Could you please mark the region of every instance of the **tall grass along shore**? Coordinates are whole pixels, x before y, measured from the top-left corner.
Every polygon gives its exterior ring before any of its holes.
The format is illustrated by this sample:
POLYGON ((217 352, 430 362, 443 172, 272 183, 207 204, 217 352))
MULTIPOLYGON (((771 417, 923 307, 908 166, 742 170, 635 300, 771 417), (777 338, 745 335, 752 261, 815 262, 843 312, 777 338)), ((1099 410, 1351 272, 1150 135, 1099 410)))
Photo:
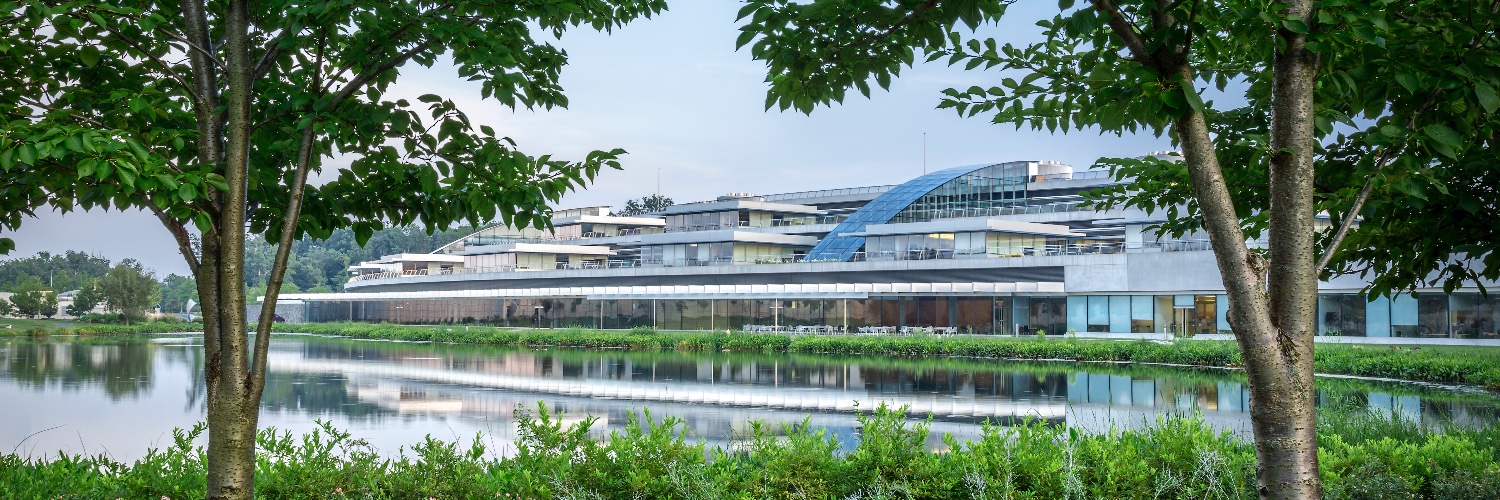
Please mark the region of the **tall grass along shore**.
MULTIPOLYGON (((711 447, 696 439, 681 420, 632 414, 626 424, 602 440, 590 433, 591 419, 569 426, 540 403, 535 410, 518 410, 515 450, 496 455, 479 435, 469 445, 427 439, 387 456, 328 424, 301 437, 267 428, 258 437, 256 495, 260 498, 470 499, 635 498, 889 498, 974 499, 1108 498, 1255 499, 1253 446, 1213 430, 1195 416, 1163 417, 1144 429, 1087 434, 1033 420, 1009 427, 986 425, 978 439, 961 443, 946 435, 934 446, 926 423, 908 420, 900 409, 881 408, 857 415, 858 435, 845 440, 805 423, 775 428, 755 421, 745 434, 726 445, 711 447)), ((1327 499, 1500 498, 1500 432, 1493 428, 1437 431, 1387 415, 1336 412, 1319 417, 1320 463, 1327 499)), ((65 456, 36 460, 0 454, 0 498, 201 498, 205 491, 203 450, 193 445, 205 427, 175 431, 173 445, 128 465, 101 456, 65 456)))
MULTIPOLYGON (((1229 341, 1182 340, 1173 342, 985 337, 798 335, 728 332, 659 332, 645 327, 623 332, 580 329, 531 330, 472 326, 408 326, 356 323, 321 323, 317 324, 276 324, 275 331, 340 336, 359 339, 413 341, 518 346, 646 349, 650 350, 776 352, 902 356, 1003 358, 1008 359, 1151 363, 1208 367, 1237 368, 1241 363, 1237 345, 1229 341)), ((1319 373, 1477 386, 1500 391, 1500 347, 1424 347, 1373 345, 1323 344, 1316 349, 1315 370, 1319 373)), ((149 323, 140 325, 86 325, 47 332, 9 332, 15 334, 119 335, 192 331, 201 325, 176 323, 149 323)))

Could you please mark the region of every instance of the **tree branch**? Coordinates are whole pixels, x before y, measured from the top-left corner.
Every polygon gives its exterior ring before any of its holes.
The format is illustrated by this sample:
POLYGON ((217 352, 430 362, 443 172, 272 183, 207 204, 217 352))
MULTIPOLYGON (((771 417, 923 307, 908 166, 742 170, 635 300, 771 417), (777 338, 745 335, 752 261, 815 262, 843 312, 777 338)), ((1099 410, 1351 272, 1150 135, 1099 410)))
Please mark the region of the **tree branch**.
MULTIPOLYGON (((275 308, 283 282, 292 244, 297 228, 303 195, 311 162, 316 134, 316 119, 304 128, 296 160, 296 167, 287 208, 283 217, 283 224, 266 289, 266 295, 257 326, 256 348, 251 369, 252 373, 263 373, 265 369, 266 355, 275 308)), ((313 78, 310 87, 316 89, 321 87, 322 68, 326 47, 326 29, 320 32, 313 78)), ((264 388, 264 377, 252 378, 252 391, 258 393, 264 388)))
POLYGON ((111 27, 100 24, 99 26, 135 50, 158 64, 166 75, 183 87, 195 101, 202 99, 197 90, 179 75, 175 71, 167 62, 152 54, 133 41, 127 38, 111 27))
POLYGON ((203 57, 214 63, 218 67, 225 67, 224 63, 216 58, 212 52, 191 41, 179 34, 172 31, 163 29, 158 25, 155 30, 181 42, 188 46, 191 50, 198 53, 203 57))
POLYGON ((172 235, 176 241, 183 256, 194 276, 198 276, 199 262, 192 247, 191 239, 185 228, 181 223, 147 200, 145 203, 172 235))
POLYGON ((1111 28, 1126 46, 1134 59, 1138 62, 1160 72, 1152 60, 1151 55, 1145 42, 1141 37, 1136 26, 1124 18, 1116 4, 1110 0, 1092 0, 1096 8, 1110 16, 1108 23, 1111 28))
MULTIPOLYGON (((1385 148, 1377 162, 1375 171, 1368 175, 1354 203, 1341 222, 1338 229, 1314 267, 1314 273, 1318 275, 1322 274, 1329 264, 1354 224, 1360 212, 1367 201, 1373 190, 1373 182, 1386 167, 1394 160, 1396 153, 1403 149, 1409 143, 1410 137, 1395 147, 1385 148)), ((1420 117, 1441 93, 1442 89, 1435 89, 1407 122, 1407 130, 1415 130, 1416 123, 1420 117)))
POLYGON ((912 22, 919 16, 935 8, 938 4, 937 0, 930 0, 918 6, 900 20, 880 32, 869 35, 862 39, 837 47, 833 52, 838 53, 848 48, 858 46, 862 46, 885 39, 892 35, 902 27, 912 22))

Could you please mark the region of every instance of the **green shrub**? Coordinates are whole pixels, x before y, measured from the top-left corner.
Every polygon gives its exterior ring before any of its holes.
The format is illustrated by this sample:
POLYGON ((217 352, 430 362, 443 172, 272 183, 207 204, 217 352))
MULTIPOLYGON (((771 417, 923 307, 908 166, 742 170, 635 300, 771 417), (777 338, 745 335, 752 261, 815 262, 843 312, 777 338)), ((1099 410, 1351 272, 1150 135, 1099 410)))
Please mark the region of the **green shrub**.
MULTIPOLYGON (((365 443, 325 423, 300 437, 272 429, 261 430, 257 440, 257 493, 264 498, 579 498, 867 498, 876 497, 951 498, 1117 498, 1254 499, 1254 447, 1208 427, 1199 417, 1163 417, 1145 428, 1086 434, 1035 419, 1008 427, 986 424, 977 440, 961 443, 947 435, 934 453, 926 421, 909 419, 904 409, 880 408, 856 415, 858 441, 845 444, 809 422, 773 428, 751 421, 748 435, 727 446, 708 450, 680 420, 632 413, 623 427, 601 440, 594 437, 592 417, 571 424, 539 403, 534 410, 517 410, 516 454, 494 458, 477 437, 469 447, 428 438, 390 458, 381 458, 365 443)), ((1500 468, 1495 449, 1473 440, 1474 433, 1344 437, 1320 431, 1322 471, 1327 498, 1495 498, 1500 489, 1500 468)), ((204 450, 193 445, 206 427, 174 431, 172 444, 126 466, 103 457, 63 456, 41 461, 0 454, 0 498, 194 498, 204 496, 204 450)))

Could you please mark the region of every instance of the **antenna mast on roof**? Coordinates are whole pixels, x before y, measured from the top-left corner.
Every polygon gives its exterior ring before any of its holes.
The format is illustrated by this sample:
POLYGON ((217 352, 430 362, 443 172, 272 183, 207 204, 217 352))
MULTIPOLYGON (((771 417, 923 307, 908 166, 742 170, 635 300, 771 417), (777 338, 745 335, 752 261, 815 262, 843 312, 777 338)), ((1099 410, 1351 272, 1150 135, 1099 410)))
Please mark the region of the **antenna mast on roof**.
POLYGON ((927 174, 927 135, 924 131, 923 136, 923 154, 922 158, 923 162, 923 175, 927 174))

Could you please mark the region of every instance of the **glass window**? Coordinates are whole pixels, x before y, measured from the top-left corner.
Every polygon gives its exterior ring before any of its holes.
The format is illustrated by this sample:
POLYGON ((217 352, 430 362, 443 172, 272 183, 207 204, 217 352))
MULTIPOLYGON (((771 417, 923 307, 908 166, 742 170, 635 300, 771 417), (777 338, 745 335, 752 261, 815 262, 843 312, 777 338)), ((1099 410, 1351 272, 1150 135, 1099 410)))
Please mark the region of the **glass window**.
POLYGON ((1227 314, 1229 308, 1228 305, 1227 295, 1217 295, 1217 328, 1220 333, 1233 333, 1229 324, 1227 314))
POLYGON ((1179 332, 1181 325, 1176 322, 1174 317, 1175 309, 1175 305, 1174 296, 1169 295, 1155 296, 1155 331, 1158 333, 1179 332))
POLYGON ((1128 332, 1132 330, 1131 325, 1131 296, 1109 296, 1109 332, 1128 332))
POLYGON ((1108 296, 1087 296, 1087 309, 1088 331, 1093 332, 1105 332, 1109 331, 1110 310, 1108 296))
POLYGON ((1190 321, 1191 326, 1189 331, 1194 334, 1209 334, 1217 331, 1217 316, 1216 312, 1217 298, 1213 295, 1200 295, 1194 297, 1193 309, 1190 321))
POLYGON ((1493 296, 1487 298, 1475 293, 1455 293, 1450 296, 1451 319, 1455 338, 1467 338, 1490 339, 1500 338, 1496 331, 1497 320, 1500 320, 1500 300, 1493 296))
POLYGON ((1134 333, 1150 333, 1155 331, 1154 301, 1152 296, 1138 296, 1130 296, 1131 304, 1130 311, 1131 323, 1131 327, 1130 331, 1134 333))
POLYGON ((1067 316, 1067 326, 1069 330, 1078 331, 1088 331, 1089 323, 1088 296, 1070 296, 1066 298, 1067 316))

